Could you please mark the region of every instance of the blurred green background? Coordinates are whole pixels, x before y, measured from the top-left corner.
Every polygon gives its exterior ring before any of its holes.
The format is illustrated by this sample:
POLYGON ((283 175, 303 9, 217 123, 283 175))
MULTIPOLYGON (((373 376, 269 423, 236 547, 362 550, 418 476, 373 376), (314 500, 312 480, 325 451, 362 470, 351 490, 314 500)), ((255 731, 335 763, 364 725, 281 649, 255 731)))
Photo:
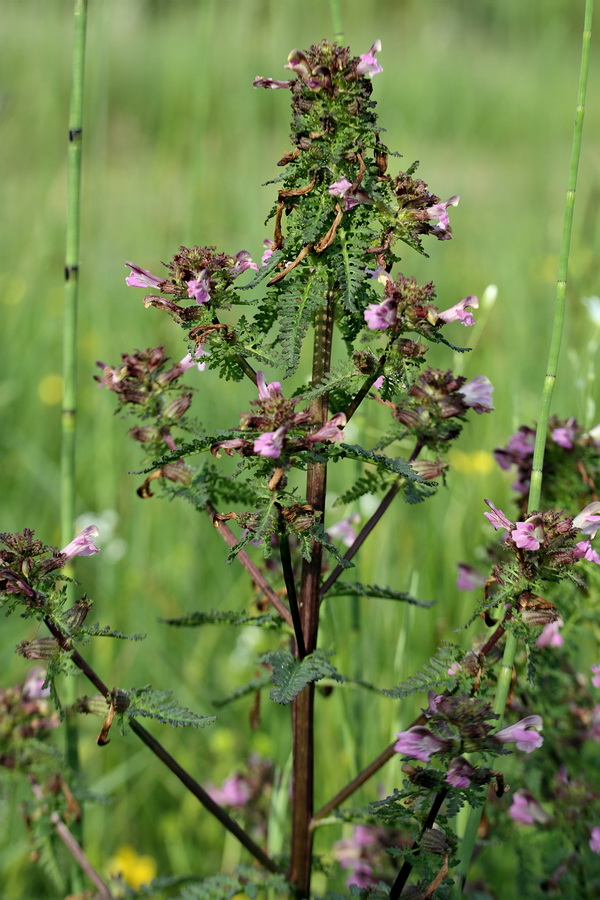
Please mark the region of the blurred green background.
MULTIPOLYGON (((223 565, 227 550, 210 523, 188 507, 137 498, 139 452, 126 435, 127 425, 113 415, 114 401, 93 382, 96 359, 116 365, 121 353, 162 343, 176 360, 186 353, 178 328, 161 312, 142 307, 143 291, 126 288, 124 259, 158 273, 180 244, 213 244, 230 253, 245 247, 258 259, 274 189, 260 185, 278 174, 275 163, 288 146, 288 93, 252 90, 254 75, 282 78, 288 51, 334 36, 326 0, 89 0, 85 101, 79 364, 78 513, 110 521, 101 554, 78 564, 78 577, 96 603, 92 616, 123 631, 149 633, 143 645, 96 641, 85 652, 108 684, 174 688, 179 700, 202 714, 213 713, 212 701, 255 674, 256 656, 271 645, 262 632, 169 631, 155 619, 199 608, 241 608, 252 596, 241 567, 223 565)), ((488 532, 482 513, 484 496, 507 508, 511 476, 496 469, 489 452, 521 424, 534 422, 545 369, 577 85, 583 3, 570 0, 340 0, 346 41, 357 55, 381 38, 384 73, 373 82, 385 142, 405 158, 391 163, 404 168, 419 158, 419 173, 442 199, 459 193, 452 242, 428 242, 429 260, 405 250, 403 272, 437 283, 440 309, 496 284, 498 301, 480 312, 467 340, 476 352, 458 359, 440 353, 432 361, 471 377, 485 372, 495 385, 496 414, 473 418, 458 443, 448 487, 421 507, 392 510, 359 559, 361 581, 375 581, 437 601, 432 611, 405 609, 379 600, 361 606, 357 617, 343 597, 326 606, 322 638, 342 672, 388 688, 416 669, 443 638, 472 640, 450 632, 467 617, 472 600, 455 590, 456 562, 481 557, 488 532)), ((42 539, 57 545, 59 445, 67 129, 73 3, 66 0, 0 0, 4 48, 0 56, 2 199, 0 273, 1 530, 34 529, 42 539)), ((110 800, 87 813, 88 853, 99 870, 124 843, 155 859, 161 874, 208 874, 237 859, 238 849, 132 736, 97 748, 98 720, 82 722, 82 754, 90 786, 110 800)), ((600 109, 597 35, 594 40, 572 254, 567 331, 553 411, 592 426, 598 421, 594 358, 599 328, 589 317, 581 298, 599 293, 600 109)), ((373 758, 422 703, 422 697, 405 705, 343 689, 321 700, 318 805, 373 758)), ((199 733, 153 729, 198 780, 219 783, 255 749, 284 767, 290 754, 288 711, 264 707, 260 734, 248 726, 248 699, 224 709, 217 724, 199 733)), ((7 840, 0 840, 3 896, 15 900, 61 896, 33 863, 17 807, 25 795, 8 789, 0 805, 7 840)), ((213 373, 189 374, 199 388, 194 410, 212 427, 235 423, 251 396, 247 386, 220 385, 213 373)), ((12 651, 19 639, 36 635, 20 621, 5 620, 1 656, 4 685, 23 679, 29 666, 12 651)), ((398 766, 391 762, 359 798, 372 799, 398 782, 398 766)), ((362 419, 367 438, 374 438, 375 415, 362 419)))

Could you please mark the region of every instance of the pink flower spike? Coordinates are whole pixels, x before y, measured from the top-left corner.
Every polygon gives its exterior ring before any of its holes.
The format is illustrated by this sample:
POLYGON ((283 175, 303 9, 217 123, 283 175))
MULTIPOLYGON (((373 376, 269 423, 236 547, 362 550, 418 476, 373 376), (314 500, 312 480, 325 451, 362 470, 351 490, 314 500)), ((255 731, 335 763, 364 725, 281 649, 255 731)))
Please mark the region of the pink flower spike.
POLYGON ((202 270, 197 279, 192 279, 187 282, 188 291, 188 295, 191 299, 195 299, 197 304, 200 305, 210 301, 210 295, 209 291, 210 287, 210 273, 205 269, 202 270))
POLYGON ((489 379, 484 375, 479 375, 468 381, 457 392, 462 395, 465 405, 474 409, 476 413, 480 414, 493 411, 495 408, 492 402, 492 392, 494 388, 489 379))
POLYGON ((94 525, 90 525, 82 531, 67 545, 59 552, 68 559, 78 556, 89 556, 99 552, 99 548, 94 545, 93 540, 99 536, 99 531, 98 527, 94 525))
POLYGON ((131 272, 126 278, 126 284, 130 286, 157 288, 164 280, 154 275, 150 272, 141 268, 130 262, 126 262, 125 265, 130 268, 131 272))
POLYGON ((532 522, 517 522, 515 529, 511 531, 511 536, 517 547, 522 549, 535 550, 539 549, 540 543, 536 536, 536 525, 532 522))
POLYGON ((395 325, 397 314, 397 301, 391 298, 385 300, 379 304, 370 304, 364 312, 364 318, 370 330, 384 330, 395 325))
POLYGON ((455 757, 450 762, 449 768, 445 777, 445 781, 456 788, 463 789, 467 788, 471 784, 471 780, 475 772, 474 768, 467 760, 462 757, 455 757))
POLYGON ((575 544, 574 550, 577 558, 582 558, 600 565, 600 556, 592 547, 590 541, 583 541, 575 544))
POLYGON ((584 534, 589 535, 592 540, 600 527, 600 502, 596 501, 587 505, 573 520, 573 526, 584 534))
POLYGON ((524 752, 529 753, 543 745, 543 738, 538 732, 543 728, 543 721, 541 716, 537 715, 531 715, 520 720, 513 725, 503 729, 492 736, 501 743, 516 743, 517 748, 524 752))
POLYGON ((356 75, 369 75, 373 77, 377 74, 383 72, 383 69, 375 57, 376 53, 381 51, 381 40, 376 40, 367 53, 360 56, 360 61, 356 68, 356 75))
POLYGON ((422 726, 415 726, 405 731, 397 734, 398 739, 394 747, 395 751, 411 758, 416 759, 427 763, 431 755, 440 751, 444 747, 444 742, 438 738, 428 729, 422 726))
POLYGON ((532 825, 536 822, 544 824, 550 820, 550 816, 541 806, 532 794, 528 791, 524 789, 520 789, 514 794, 511 806, 508 811, 511 818, 515 821, 527 825, 532 825))
POLYGON ((589 846, 593 853, 600 853, 600 826, 594 826, 591 831, 591 836, 589 842, 589 846))
POLYGON ((492 511, 491 513, 484 513, 484 515, 493 526, 496 531, 499 528, 503 528, 509 531, 513 529, 513 523, 509 521, 505 515, 500 509, 496 508, 490 500, 485 499, 485 503, 489 506, 492 511))
POLYGON ((470 308, 477 309, 479 305, 478 297, 471 295, 466 297, 450 308, 438 314, 438 320, 447 323, 459 321, 465 326, 470 326, 475 324, 472 314, 467 310, 470 308))
POLYGON ((323 426, 318 431, 311 435, 307 436, 307 440, 312 443, 321 441, 324 442, 334 442, 344 440, 343 428, 347 422, 345 413, 337 413, 323 426))
POLYGON ((600 664, 598 665, 592 665, 591 670, 593 674, 591 681, 594 688, 600 688, 600 664))
POLYGON ((254 441, 253 448, 255 453, 264 457, 273 458, 278 458, 281 454, 285 437, 287 430, 286 426, 281 426, 274 432, 267 432, 261 435, 254 441))
POLYGON ((562 618, 558 618, 557 620, 549 623, 545 626, 535 642, 537 647, 559 647, 563 645, 564 640, 559 631, 564 625, 562 618))

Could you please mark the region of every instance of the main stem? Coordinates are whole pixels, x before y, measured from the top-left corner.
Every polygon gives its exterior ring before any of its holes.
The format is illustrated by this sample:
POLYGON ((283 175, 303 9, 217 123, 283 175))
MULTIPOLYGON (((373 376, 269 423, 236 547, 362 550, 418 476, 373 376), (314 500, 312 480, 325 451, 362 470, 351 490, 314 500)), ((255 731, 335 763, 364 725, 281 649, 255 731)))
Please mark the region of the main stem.
MULTIPOLYGON (((314 684, 309 684, 294 701, 292 712, 293 746, 292 797, 292 833, 290 879, 295 887, 297 900, 304 900, 310 896, 312 841, 311 823, 313 810, 314 780, 314 684)), ((311 558, 303 562, 300 593, 300 615, 306 653, 311 653, 317 646, 320 586, 322 563, 322 543, 313 540, 311 547, 311 558)), ((312 386, 319 384, 330 371, 333 328, 334 293, 329 289, 326 303, 320 310, 316 317, 313 357, 312 386)), ((326 463, 314 463, 308 466, 306 501, 323 520, 326 491, 326 463)), ((310 411, 315 430, 325 424, 328 414, 328 395, 324 394, 312 401, 310 411)))

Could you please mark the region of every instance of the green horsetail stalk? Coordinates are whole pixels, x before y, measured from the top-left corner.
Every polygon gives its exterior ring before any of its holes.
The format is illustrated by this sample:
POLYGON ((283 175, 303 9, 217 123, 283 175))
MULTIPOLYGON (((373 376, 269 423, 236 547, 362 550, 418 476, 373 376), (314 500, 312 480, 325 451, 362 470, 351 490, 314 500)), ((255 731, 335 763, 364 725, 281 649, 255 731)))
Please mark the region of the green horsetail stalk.
MULTIPOLYGON (((66 237, 65 268, 65 295, 63 329, 63 381, 60 504, 61 544, 67 544, 73 536, 75 515, 76 455, 76 367, 77 345, 77 316, 79 269, 81 163, 82 153, 82 128, 87 0, 75 0, 72 63, 72 76, 68 131, 66 237)), ((69 765, 75 770, 79 769, 78 735, 76 716, 68 715, 66 719, 66 752, 69 765)), ((75 699, 75 681, 68 681, 69 703, 75 699)), ((82 829, 80 821, 75 834, 81 845, 82 829)), ((80 871, 76 869, 73 876, 80 877, 80 871)))

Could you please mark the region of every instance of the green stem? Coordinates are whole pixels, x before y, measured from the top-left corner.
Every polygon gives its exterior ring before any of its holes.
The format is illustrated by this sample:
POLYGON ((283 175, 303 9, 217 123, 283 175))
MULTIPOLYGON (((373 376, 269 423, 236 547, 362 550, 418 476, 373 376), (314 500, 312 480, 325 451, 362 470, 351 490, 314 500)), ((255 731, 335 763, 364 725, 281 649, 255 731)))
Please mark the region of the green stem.
MULTIPOLYGON (((580 76, 562 234, 552 335, 536 433, 530 493, 528 503, 528 511, 540 508, 544 455, 547 429, 559 358, 564 324, 567 278, 577 178, 582 140, 593 9, 593 0, 586 0, 583 31, 580 76)), ((494 710, 500 717, 497 728, 501 727, 511 682, 518 641, 513 633, 508 632, 495 695, 494 710)), ((477 836, 478 827, 483 811, 481 807, 470 811, 463 839, 460 864, 457 871, 460 895, 465 883, 477 836)))
MULTIPOLYGON (((73 537, 75 514, 76 454, 76 365, 77 343, 77 312, 79 269, 80 209, 83 98, 87 12, 87 0, 75 0, 72 63, 72 79, 68 129, 66 235, 65 260, 65 290, 63 332, 63 394, 61 424, 62 430, 60 492, 60 510, 61 544, 66 545, 73 537)), ((80 769, 77 724, 75 715, 68 714, 65 721, 66 755, 68 764, 75 773, 80 769)), ((67 706, 71 705, 76 695, 76 684, 74 679, 67 681, 67 706)), ((81 819, 72 827, 79 846, 83 844, 83 823, 81 819)), ((80 870, 76 869, 72 886, 77 891, 83 888, 80 870)))
POLYGON ((331 12, 334 36, 334 38, 339 44, 343 39, 343 29, 340 5, 340 0, 330 0, 330 8, 331 12))

